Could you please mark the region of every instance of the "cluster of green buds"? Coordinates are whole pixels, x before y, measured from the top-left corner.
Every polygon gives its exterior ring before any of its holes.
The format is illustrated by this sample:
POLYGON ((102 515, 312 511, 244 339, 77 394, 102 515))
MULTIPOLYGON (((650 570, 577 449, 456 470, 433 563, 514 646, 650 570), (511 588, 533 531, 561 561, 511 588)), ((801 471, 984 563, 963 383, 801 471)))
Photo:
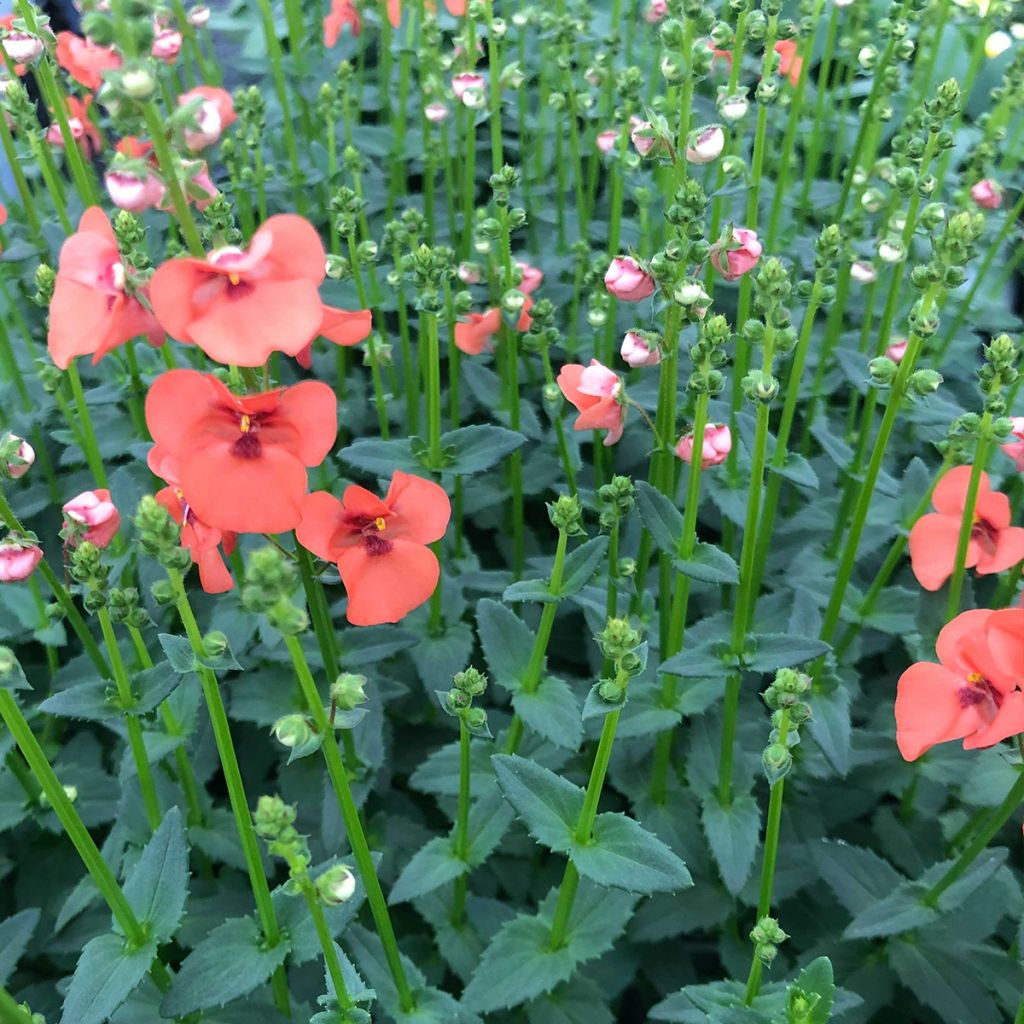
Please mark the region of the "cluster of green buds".
MULTIPOLYGON (((521 176, 518 170, 505 163, 499 171, 489 176, 488 182, 496 205, 500 210, 507 211, 507 230, 513 231, 525 225, 527 217, 525 209, 511 207, 511 193, 519 187, 521 176)), ((492 226, 491 231, 483 231, 493 237, 497 237, 503 229, 499 225, 496 231, 492 226)))
POLYGON ((793 763, 791 750, 799 741, 799 727, 811 719, 811 710, 807 700, 810 694, 812 681, 809 676, 794 669, 786 668, 778 670, 773 681, 762 695, 765 702, 772 711, 769 741, 762 754, 762 767, 771 786, 787 775, 793 763))
POLYGON ((766 361, 760 369, 752 369, 743 377, 742 386, 745 396, 754 403, 771 403, 778 394, 779 382, 772 372, 772 364, 775 356, 789 351, 795 346, 796 336, 787 304, 792 288, 789 275, 781 261, 775 257, 761 261, 753 281, 755 307, 760 317, 748 319, 741 330, 749 346, 764 346, 766 361))
POLYGON ((243 235, 237 226, 233 205, 224 194, 220 193, 208 202, 202 212, 202 221, 201 232, 204 245, 211 250, 225 246, 241 246, 244 240, 243 235))
POLYGON ((693 395, 706 394, 713 397, 719 394, 724 389, 725 378, 720 368, 728 362, 726 347, 732 338, 732 331, 725 317, 720 314, 705 318, 700 322, 697 341, 690 349, 690 357, 693 369, 687 381, 687 390, 693 395))
POLYGON ((125 271, 127 285, 132 278, 137 286, 143 284, 151 276, 146 272, 150 268, 151 262, 146 246, 146 230, 140 217, 126 210, 118 210, 111 221, 125 271))
POLYGON ((585 535, 582 506, 578 497, 569 495, 561 495, 553 502, 546 503, 550 522, 561 532, 565 532, 566 536, 585 535))
POLYGON ((337 906, 350 900, 356 892, 356 881, 351 869, 344 865, 336 865, 329 868, 314 880, 310 875, 311 858, 306 837, 300 834, 295 827, 297 812, 295 806, 287 804, 278 796, 260 796, 253 818, 255 831, 266 842, 269 854, 282 858, 288 865, 290 878, 285 890, 293 894, 302 894, 328 907, 337 906))
POLYGON ((115 587, 109 590, 107 604, 112 621, 136 629, 145 628, 150 622, 150 617, 145 608, 141 606, 139 591, 131 586, 127 588, 115 587))
POLYGON ((1007 409, 1004 391, 1016 382, 1020 374, 1018 368, 1021 352, 1017 343, 1008 334, 1001 334, 989 342, 983 349, 984 361, 978 371, 980 387, 985 400, 985 410, 993 415, 1003 416, 1007 409))
POLYGON ((359 218, 366 206, 366 201, 360 197, 356 191, 347 186, 343 186, 334 192, 330 200, 330 208, 335 229, 341 239, 346 240, 350 237, 356 236, 359 218))
MULTIPOLYGON (((67 549, 70 575, 78 584, 83 596, 83 604, 88 611, 94 612, 107 606, 110 566, 104 564, 101 549, 89 541, 84 541, 67 549)), ((67 527, 61 531, 62 539, 68 540, 67 527)))
POLYGON ((233 96, 234 109, 238 119, 237 135, 244 147, 250 151, 260 143, 266 128, 266 102, 260 90, 256 85, 236 90, 233 96))
POLYGON ((305 610, 293 604, 291 599, 299 586, 298 575, 293 565, 283 552, 272 546, 267 546, 252 553, 247 564, 244 582, 241 592, 241 602, 247 610, 265 615, 272 627, 285 636, 294 636, 308 629, 309 619, 305 610))
POLYGON ((56 280, 56 272, 49 264, 42 262, 37 266, 34 276, 35 291, 32 296, 33 302, 41 308, 48 309, 54 292, 56 280))
POLYGON ((0 112, 5 112, 15 135, 34 140, 39 136, 39 122, 35 106, 25 86, 20 80, 15 78, 7 81, 0 97, 0 112))
POLYGON ((629 680, 643 672, 647 662, 647 646, 639 629, 633 626, 628 618, 610 618, 601 632, 594 637, 604 658, 612 667, 613 675, 599 680, 595 687, 597 695, 605 704, 619 706, 625 703, 629 680))
MULTIPOLYGON (((367 711, 359 706, 369 700, 364 688, 368 682, 365 676, 352 673, 341 673, 329 689, 329 705, 324 709, 328 721, 334 730, 353 728, 365 715, 367 711)), ((277 719, 271 729, 272 734, 279 743, 289 750, 288 763, 319 750, 324 740, 314 721, 306 715, 299 713, 290 713, 277 719)))
POLYGON ((682 0, 682 18, 670 17, 662 23, 659 34, 662 50, 660 65, 661 74, 668 83, 676 83, 682 81, 684 77, 692 77, 696 82, 704 79, 711 72, 713 53, 703 42, 714 27, 715 16, 711 7, 700 0, 682 0))
POLYGON ((769 916, 761 917, 748 935, 755 946, 755 956, 759 962, 768 968, 774 961, 778 952, 778 946, 790 937, 783 931, 777 920, 769 916))
POLYGON ((473 705, 474 698, 484 695, 488 685, 487 675, 472 667, 453 675, 452 688, 447 691, 435 691, 445 713, 459 719, 471 735, 490 737, 486 710, 473 705))
MULTIPOLYGON (((143 551, 156 558, 168 572, 185 573, 191 564, 191 557, 188 551, 180 546, 180 528, 167 511, 153 496, 145 496, 140 500, 134 519, 137 540, 143 551)), ((155 600, 162 605, 173 604, 176 599, 175 589, 169 580, 161 580, 152 584, 152 593, 155 600)))
MULTIPOLYGON (((537 300, 530 310, 531 324, 529 328, 521 337, 520 344, 526 351, 541 352, 558 342, 561 334, 556 324, 556 306, 547 298, 537 300)), ((554 400, 556 410, 561 406, 561 394, 556 385, 552 385, 555 389, 550 398, 554 400)), ((548 389, 544 388, 545 401, 549 400, 548 389)))
POLYGON ((420 244, 414 249, 403 256, 401 262, 401 270, 404 276, 413 283, 419 294, 418 307, 423 311, 437 315, 443 311, 442 291, 446 282, 450 282, 456 273, 457 267, 454 250, 446 246, 429 246, 425 244, 420 244))
POLYGON ((813 282, 802 280, 797 286, 797 293, 806 300, 813 290, 817 289, 818 303, 822 306, 829 306, 835 300, 837 272, 836 268, 843 245, 843 235, 839 225, 831 224, 824 227, 815 242, 815 253, 814 260, 815 270, 813 282))
POLYGON ((598 489, 597 496, 602 508, 600 515, 600 524, 603 529, 609 530, 616 526, 634 507, 636 503, 636 490, 631 479, 627 476, 615 475, 609 483, 603 485, 598 489))

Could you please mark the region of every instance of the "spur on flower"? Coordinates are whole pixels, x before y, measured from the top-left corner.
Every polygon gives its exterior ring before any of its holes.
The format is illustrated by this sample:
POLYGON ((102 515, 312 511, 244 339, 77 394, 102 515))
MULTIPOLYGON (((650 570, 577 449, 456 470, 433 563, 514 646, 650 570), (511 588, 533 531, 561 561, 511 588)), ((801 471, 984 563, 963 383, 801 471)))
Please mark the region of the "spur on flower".
MULTIPOLYGON (((912 527, 909 537, 909 548, 913 573, 921 586, 930 591, 939 590, 954 571, 958 540, 966 502, 971 470, 971 466, 959 466, 946 473, 935 488, 932 503, 936 511, 922 516, 912 527)), ((991 490, 988 475, 982 471, 975 505, 973 523, 966 553, 965 566, 976 570, 979 575, 998 573, 1011 568, 1024 558, 1024 528, 1010 526, 1010 503, 1007 495, 991 490)))
POLYGON ((910 762, 938 743, 961 739, 965 749, 987 748, 1024 731, 1024 663, 1024 609, 1014 608, 997 611, 973 610, 962 613, 944 627, 935 642, 939 664, 920 662, 910 666, 898 680, 895 707, 897 745, 902 756, 910 762))
POLYGON ((427 545, 444 537, 450 517, 450 502, 444 490, 433 482, 396 470, 384 499, 357 485, 347 487, 340 501, 326 492, 315 492, 302 499, 302 519, 295 532, 299 543, 322 559, 336 563, 348 595, 347 620, 354 625, 365 626, 398 621, 429 599, 439 580, 439 565, 435 554, 427 545))
MULTIPOLYGON (((105 213, 99 207, 91 207, 84 212, 75 233, 64 242, 60 252, 54 292, 49 308, 50 318, 47 344, 52 359, 59 368, 66 369, 74 357, 92 354, 94 364, 113 349, 137 336, 144 335, 153 346, 160 346, 164 340, 164 334, 154 316, 135 295, 126 290, 127 274, 111 225, 105 213)), ((145 288, 137 292, 145 297, 145 288)))
POLYGON ((146 398, 146 423, 163 459, 174 459, 175 475, 199 521, 222 531, 272 533, 293 529, 299 522, 301 501, 307 489, 307 468, 318 466, 330 450, 337 434, 337 405, 335 395, 325 383, 310 381, 262 393, 238 396, 213 376, 190 370, 172 370, 156 379, 146 398))
MULTIPOLYGON (((284 214, 271 217, 255 232, 247 249, 229 246, 212 251, 205 259, 188 257, 166 261, 156 272, 150 284, 154 313, 167 332, 184 343, 196 345, 217 362, 247 367, 262 366, 274 350, 296 357, 324 329, 333 332, 324 335, 339 344, 354 344, 355 329, 350 321, 336 326, 329 315, 344 313, 323 305, 318 290, 325 277, 325 251, 316 231, 308 221, 298 215, 284 214)), ((369 332, 369 312, 362 312, 366 329, 362 336, 369 332)))
POLYGON ((593 358, 588 366, 569 364, 563 366, 557 379, 558 386, 564 396, 580 413, 574 425, 575 431, 605 429, 607 433, 603 443, 606 447, 617 443, 623 434, 625 409, 622 383, 618 375, 593 358))

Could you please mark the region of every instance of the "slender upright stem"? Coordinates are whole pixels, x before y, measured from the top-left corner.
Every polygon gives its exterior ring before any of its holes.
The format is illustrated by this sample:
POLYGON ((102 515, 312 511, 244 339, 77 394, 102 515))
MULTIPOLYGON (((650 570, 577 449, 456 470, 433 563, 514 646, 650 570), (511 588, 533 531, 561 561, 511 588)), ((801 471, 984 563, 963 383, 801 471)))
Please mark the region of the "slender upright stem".
POLYGON ((75 362, 71 360, 66 371, 70 383, 81 430, 80 434, 87 463, 97 483, 103 488, 108 488, 108 480, 81 382, 75 362))
MULTIPOLYGON (((459 724, 460 735, 459 744, 459 787, 457 813, 452 842, 455 856, 464 862, 468 860, 469 844, 469 819, 471 788, 471 735, 464 721, 460 717, 459 724)), ((455 879, 451 923, 456 926, 460 926, 465 917, 465 908, 468 886, 468 870, 455 879)))
POLYGON ((306 878, 306 884, 302 885, 302 892, 320 944, 339 1006, 347 1010, 351 1005, 351 1000, 347 991, 343 972, 334 941, 327 923, 323 908, 315 892, 311 882, 306 878))
POLYGON ((979 434, 964 502, 964 507, 956 547, 953 573, 950 581, 945 619, 949 621, 956 615, 960 607, 960 599, 965 570, 967 552, 975 522, 975 511, 981 478, 987 457, 991 434, 992 413, 985 409, 979 427, 979 434))

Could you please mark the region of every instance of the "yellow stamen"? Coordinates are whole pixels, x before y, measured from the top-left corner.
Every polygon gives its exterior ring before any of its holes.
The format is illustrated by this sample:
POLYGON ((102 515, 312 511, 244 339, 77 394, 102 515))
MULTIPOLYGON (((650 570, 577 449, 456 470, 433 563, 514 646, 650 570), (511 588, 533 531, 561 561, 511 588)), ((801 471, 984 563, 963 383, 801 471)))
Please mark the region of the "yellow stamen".
POLYGON ((245 414, 241 415, 240 427, 242 432, 245 433, 249 432, 251 425, 251 419, 249 415, 245 414))
POLYGON ((374 524, 379 531, 384 531, 386 525, 384 517, 377 517, 374 522, 374 524))
POLYGON ((237 286, 240 282, 240 278, 238 274, 232 273, 228 275, 228 277, 231 284, 237 286))
POLYGON ((970 673, 967 677, 968 682, 976 685, 982 683, 984 680, 983 674, 975 672, 974 673, 970 673))

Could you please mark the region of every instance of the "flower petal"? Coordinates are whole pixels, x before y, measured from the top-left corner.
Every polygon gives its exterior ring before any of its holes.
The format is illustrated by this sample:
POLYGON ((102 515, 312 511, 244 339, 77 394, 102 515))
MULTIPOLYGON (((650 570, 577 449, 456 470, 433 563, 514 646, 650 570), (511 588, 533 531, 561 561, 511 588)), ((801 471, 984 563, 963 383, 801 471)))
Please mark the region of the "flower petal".
MULTIPOLYGON (((451 507, 447 493, 437 483, 396 470, 385 500, 386 505, 401 519, 400 537, 423 544, 434 542, 443 537, 450 519, 451 507)), ((387 536, 392 536, 389 529, 387 536)))
POLYGON ((319 466, 330 451, 337 437, 337 397, 329 386, 319 381, 303 381, 281 392, 277 405, 277 415, 287 419, 298 433, 298 443, 293 452, 307 468, 319 466))
POLYGON ((897 746, 904 760, 914 761, 933 745, 964 737, 976 731, 986 723, 980 717, 976 704, 962 708, 958 694, 964 683, 958 675, 942 666, 922 662, 911 665, 898 680, 895 708, 897 746))
POLYGON ((995 549, 990 552, 981 549, 977 563, 977 572, 982 575, 998 573, 1014 567, 1024 559, 1024 527, 1006 527, 999 530, 995 538, 995 549))
POLYGON ((353 625, 364 626, 398 621, 428 600, 436 587, 439 577, 439 565, 433 552, 427 547, 411 541, 398 539, 393 541, 385 554, 370 554, 363 544, 344 550, 338 561, 338 568, 348 594, 347 619, 353 625))
MULTIPOLYGON (((909 537, 909 548, 913 572, 918 581, 926 590, 933 591, 939 590, 953 572, 960 527, 961 511, 954 515, 934 513, 924 515, 912 527, 909 537)), ((972 542, 968 547, 966 564, 969 568, 976 563, 978 555, 977 544, 972 542)))
POLYGON ((344 511, 342 503, 332 495, 324 491, 317 491, 303 496, 301 504, 301 520, 295 528, 296 538, 301 545, 321 559, 329 561, 336 561, 341 551, 333 542, 334 537, 344 520, 344 511))

